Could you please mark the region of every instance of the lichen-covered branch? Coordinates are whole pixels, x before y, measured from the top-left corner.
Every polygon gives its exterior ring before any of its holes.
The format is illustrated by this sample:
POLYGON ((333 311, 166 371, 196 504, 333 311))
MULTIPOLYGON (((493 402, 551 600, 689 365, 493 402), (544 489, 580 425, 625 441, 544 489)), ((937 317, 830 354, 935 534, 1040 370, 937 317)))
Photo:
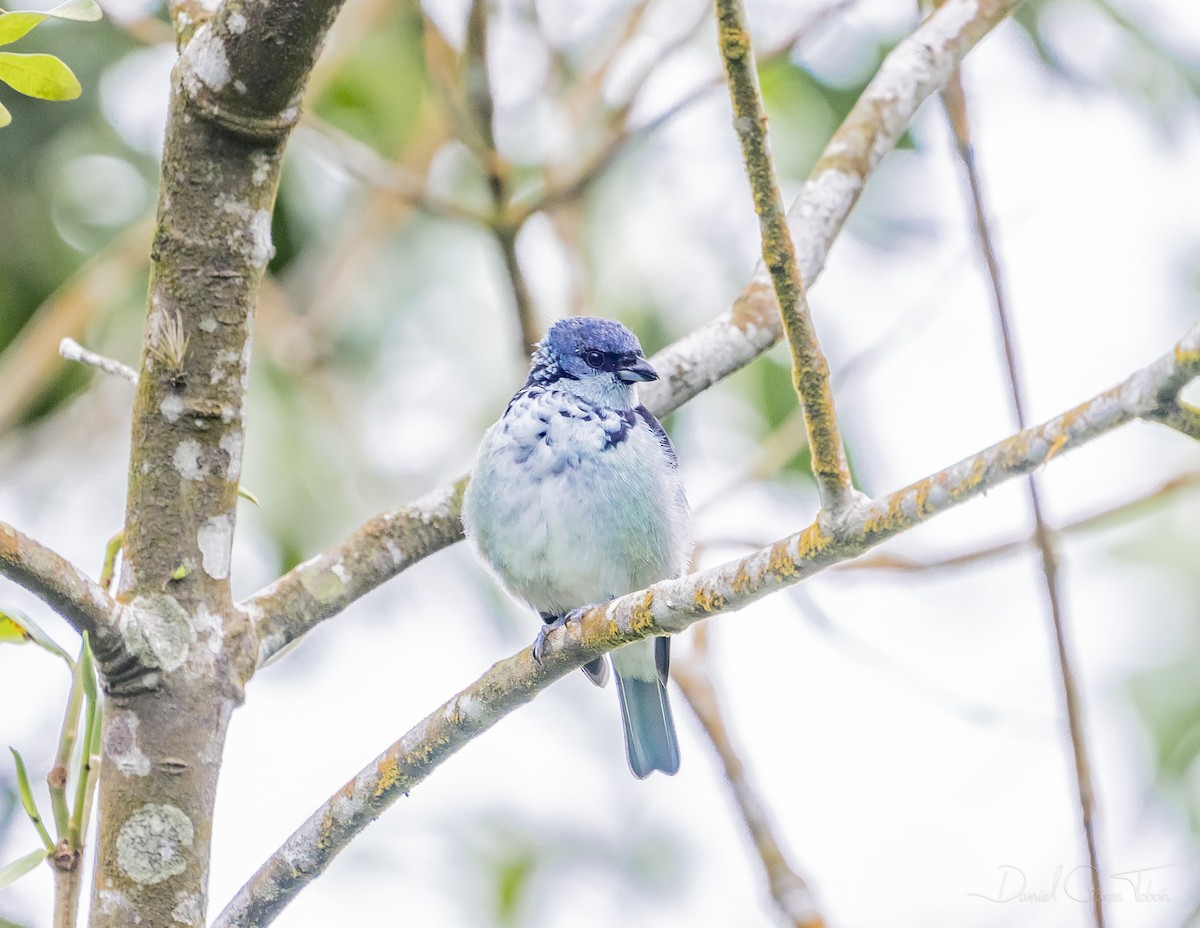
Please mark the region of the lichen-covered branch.
POLYGON ((1181 384, 1200 374, 1200 328, 1198 324, 1166 355, 1104 393, 1036 427, 1027 429, 886 497, 845 509, 837 535, 826 533, 818 522, 743 558, 631 593, 589 610, 580 620, 550 634, 539 663, 528 648, 494 665, 482 677, 435 710, 362 771, 310 817, 256 873, 216 920, 214 928, 265 926, 371 821, 430 774, 439 764, 559 678, 597 656, 645 636, 679 633, 702 619, 741 608, 859 554, 950 509, 1130 421, 1154 416, 1165 384, 1181 384))
POLYGON ((258 661, 261 665, 287 644, 403 570, 463 536, 458 513, 466 477, 453 484, 433 492, 402 509, 374 517, 338 545, 301 564, 243 604, 258 628, 258 661))
POLYGON ((835 514, 851 502, 853 488, 834 407, 828 364, 820 347, 795 252, 767 138, 766 117, 758 85, 757 66, 742 0, 716 0, 718 42, 726 71, 735 128, 741 148, 760 228, 763 261, 770 275, 792 357, 793 382, 804 412, 813 470, 823 509, 835 514))
MULTIPOLYGON (((1036 542, 1036 538, 1028 537, 998 543, 937 559, 919 560, 893 554, 881 554, 840 565, 838 570, 917 572, 957 568, 993 560, 1025 549, 1036 542)), ((1194 489, 1200 484, 1200 471, 1191 471, 1170 479, 1155 489, 1111 507, 1052 529, 1053 534, 1057 537, 1098 530, 1140 515, 1149 509, 1161 506, 1178 493, 1194 489)))
MULTIPOLYGON (((766 877, 770 895, 780 915, 793 928, 824 928, 825 922, 819 911, 809 883, 789 860, 781 844, 766 808, 751 780, 741 755, 733 743, 710 673, 706 643, 704 648, 682 660, 673 660, 671 674, 717 753, 739 815, 750 837, 766 877)), ((702 625, 697 632, 702 633, 706 627, 702 625)))
MULTIPOLYGON (((804 285, 811 288, 823 268, 828 251, 873 169, 897 141, 921 103, 947 79, 964 55, 994 26, 1021 4, 1022 0, 951 0, 894 48, 828 145, 787 216, 804 285)), ((449 508, 426 516, 423 502, 393 515, 376 517, 334 548, 277 580, 243 604, 256 623, 260 640, 272 642, 259 656, 268 655, 424 557, 463 538, 455 488, 449 484, 427 495, 424 500, 450 500, 449 508), (321 583, 342 588, 324 601, 308 592, 302 574, 311 580, 314 566, 327 573, 321 583), (419 557, 392 558, 389 545, 405 552, 414 518, 420 523, 419 557), (360 577, 355 575, 350 562, 370 563, 372 569, 360 577), (341 562, 344 577, 333 572, 333 565, 341 562), (298 609, 304 621, 293 621, 298 609)), ((640 388, 642 401, 661 417, 746 365, 775 344, 782 334, 779 311, 768 274, 761 269, 727 312, 655 355, 652 361, 661 378, 640 388)))
POLYGON ((245 425, 246 392, 255 301, 272 251, 271 222, 283 153, 307 76, 341 0, 275 0, 269 4, 229 0, 218 5, 172 3, 181 49, 172 77, 143 340, 132 417, 131 453, 122 563, 117 584, 123 643, 154 676, 114 690, 112 673, 103 674, 111 696, 102 723, 96 862, 91 903, 91 928, 205 923, 213 803, 228 720, 256 663, 251 628, 229 594, 230 565, 245 425))
POLYGON ((1177 401, 1166 404, 1154 413, 1154 419, 1196 440, 1200 440, 1200 410, 1181 401, 1177 401))

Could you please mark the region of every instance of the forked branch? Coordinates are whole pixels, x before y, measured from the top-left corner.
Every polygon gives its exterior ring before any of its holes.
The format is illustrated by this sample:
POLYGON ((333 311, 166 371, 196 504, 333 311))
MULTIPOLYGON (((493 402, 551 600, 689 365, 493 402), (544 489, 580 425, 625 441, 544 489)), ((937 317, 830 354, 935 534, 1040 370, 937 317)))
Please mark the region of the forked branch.
POLYGON ((950 509, 1132 420, 1152 417, 1161 404, 1161 391, 1179 386, 1200 374, 1200 328, 1198 324, 1167 354, 1113 388, 1039 426, 1027 429, 890 495, 849 509, 836 536, 825 533, 818 523, 740 559, 653 586, 590 609, 579 622, 548 635, 541 663, 534 661, 529 647, 499 663, 416 725, 316 811, 254 875, 214 923, 216 928, 268 925, 304 886, 321 874, 340 850, 390 805, 420 783, 446 759, 565 674, 600 655, 635 640, 654 635, 675 634, 705 618, 741 608, 859 554, 950 509))
MULTIPOLYGON (((1022 0, 950 0, 893 49, 828 145, 787 216, 804 285, 811 288, 823 268, 828 251, 870 174, 900 137, 920 104, 943 84, 966 53, 999 22, 1021 5, 1022 0)), ((436 489, 408 508, 375 517, 341 543, 286 574, 242 605, 256 622, 260 661, 422 558, 463 538, 458 506, 462 479, 436 489), (355 570, 355 564, 369 565, 367 570, 355 570)), ((767 272, 760 270, 728 311, 656 355, 652 360, 662 379, 640 390, 644 404, 661 417, 753 360, 777 342, 782 333, 779 311, 767 272)))

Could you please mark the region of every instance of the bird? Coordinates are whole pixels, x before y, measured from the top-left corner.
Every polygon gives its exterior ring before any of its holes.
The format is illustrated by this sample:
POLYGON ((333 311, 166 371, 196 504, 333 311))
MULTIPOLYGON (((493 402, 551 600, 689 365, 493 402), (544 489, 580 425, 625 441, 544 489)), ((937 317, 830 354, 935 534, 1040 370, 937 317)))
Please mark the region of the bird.
MULTIPOLYGON (((637 384, 659 379, 634 333, 618 321, 595 317, 572 317, 556 322, 533 350, 528 378, 484 436, 461 504, 465 533, 478 558, 513 598, 538 612, 544 623, 532 648, 539 662, 548 633, 581 617, 588 607, 686 573, 692 547, 689 507, 674 446, 659 421, 638 399, 637 384)), ((672 776, 680 769, 678 741, 667 689, 671 639, 658 637, 630 643, 611 652, 630 770, 640 780, 657 770, 672 776)), ((608 668, 603 655, 584 666, 584 673, 599 686, 607 684, 608 668)))

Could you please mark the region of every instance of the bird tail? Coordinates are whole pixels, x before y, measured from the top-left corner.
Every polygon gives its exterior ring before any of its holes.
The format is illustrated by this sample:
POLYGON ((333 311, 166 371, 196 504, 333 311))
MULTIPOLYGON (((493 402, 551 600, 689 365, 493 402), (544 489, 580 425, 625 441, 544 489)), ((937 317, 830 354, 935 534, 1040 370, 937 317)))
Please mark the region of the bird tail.
POLYGON ((680 760, 677 738, 666 687, 659 678, 644 680, 621 675, 618 671, 616 678, 625 736, 627 756, 630 768, 636 777, 643 779, 656 769, 672 776, 679 770, 680 760))

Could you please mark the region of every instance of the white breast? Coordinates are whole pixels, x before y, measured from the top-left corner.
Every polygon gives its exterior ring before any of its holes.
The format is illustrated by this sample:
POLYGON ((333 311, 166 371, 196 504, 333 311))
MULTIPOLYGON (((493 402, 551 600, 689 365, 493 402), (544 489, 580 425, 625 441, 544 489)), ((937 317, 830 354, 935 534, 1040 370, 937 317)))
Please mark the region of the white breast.
POLYGON ((509 592, 538 611, 557 614, 577 606, 603 601, 683 572, 691 545, 686 504, 677 474, 647 423, 631 411, 598 409, 552 389, 535 388, 517 395, 503 418, 486 433, 463 505, 463 520, 474 547, 509 592))

